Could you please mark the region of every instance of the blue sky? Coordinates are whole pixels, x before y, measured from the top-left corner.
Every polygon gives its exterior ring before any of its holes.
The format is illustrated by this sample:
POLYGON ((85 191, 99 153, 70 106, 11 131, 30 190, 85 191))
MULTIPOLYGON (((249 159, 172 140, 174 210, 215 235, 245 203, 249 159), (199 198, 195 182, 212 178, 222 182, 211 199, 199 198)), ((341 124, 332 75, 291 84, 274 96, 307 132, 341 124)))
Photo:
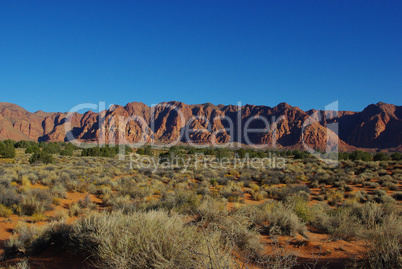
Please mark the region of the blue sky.
POLYGON ((303 109, 320 108, 339 99, 339 109, 359 111, 369 104, 381 101, 401 105, 402 95, 402 1, 349 1, 343 0, 309 1, 110 1, 21 1, 0 1, 0 81, 1 101, 15 103, 31 111, 67 111, 77 104, 102 102, 124 105, 129 102, 138 101, 149 105, 164 101, 176 100, 190 104, 210 102, 216 104, 250 104, 274 106, 283 101, 303 109))

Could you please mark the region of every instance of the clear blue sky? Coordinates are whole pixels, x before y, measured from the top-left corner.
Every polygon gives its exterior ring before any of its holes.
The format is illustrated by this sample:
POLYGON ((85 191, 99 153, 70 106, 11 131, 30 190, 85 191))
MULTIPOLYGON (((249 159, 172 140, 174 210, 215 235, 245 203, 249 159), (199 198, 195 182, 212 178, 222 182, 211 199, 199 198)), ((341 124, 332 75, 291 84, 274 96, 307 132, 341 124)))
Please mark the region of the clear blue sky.
POLYGON ((385 102, 401 105, 402 95, 402 1, 352 1, 348 0, 304 1, 204 1, 34 1, 2 0, 0 4, 0 101, 15 103, 31 111, 67 111, 78 103, 103 101, 122 105, 134 101, 143 102, 149 105, 163 101, 178 100, 189 104, 210 102, 216 104, 235 104, 239 101, 250 104, 274 106, 283 101, 303 109, 320 108, 338 99, 341 110, 361 110, 370 103, 385 102))

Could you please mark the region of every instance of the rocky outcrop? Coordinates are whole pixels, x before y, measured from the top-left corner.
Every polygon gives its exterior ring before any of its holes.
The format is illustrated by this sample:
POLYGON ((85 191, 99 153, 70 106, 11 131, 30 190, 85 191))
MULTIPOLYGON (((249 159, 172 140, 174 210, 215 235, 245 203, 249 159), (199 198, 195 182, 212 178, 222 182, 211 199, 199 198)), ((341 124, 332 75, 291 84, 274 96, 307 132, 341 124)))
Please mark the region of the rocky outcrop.
POLYGON ((383 103, 371 104, 361 112, 342 111, 338 112, 329 112, 314 110, 304 111, 297 107, 293 107, 286 103, 282 103, 274 107, 247 105, 240 107, 208 104, 190 105, 172 101, 149 107, 142 103, 130 103, 125 106, 115 105, 104 111, 97 113, 90 111, 83 114, 75 113, 68 118, 68 113, 48 113, 40 111, 31 113, 16 105, 8 103, 0 103, 0 139, 47 141, 66 141, 74 139, 84 142, 121 143, 139 143, 143 142, 168 143, 178 141, 186 143, 205 144, 213 142, 219 144, 231 142, 273 146, 280 148, 303 148, 308 147, 322 150, 331 149, 338 146, 340 150, 352 150, 356 148, 401 148, 402 140, 402 107, 383 103), (333 128, 336 124, 339 132, 333 128))

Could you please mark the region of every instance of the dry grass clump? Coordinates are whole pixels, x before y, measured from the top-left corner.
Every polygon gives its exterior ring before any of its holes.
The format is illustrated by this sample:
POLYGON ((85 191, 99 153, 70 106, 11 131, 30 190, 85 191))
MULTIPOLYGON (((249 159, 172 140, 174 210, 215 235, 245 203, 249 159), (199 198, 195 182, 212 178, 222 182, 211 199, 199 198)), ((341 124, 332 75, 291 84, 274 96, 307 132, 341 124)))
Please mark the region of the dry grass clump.
POLYGON ((401 216, 392 214, 385 217, 383 221, 382 225, 379 225, 367 234, 368 242, 368 248, 367 263, 369 267, 374 269, 391 268, 402 268, 402 221, 401 216))
POLYGON ((9 217, 13 213, 12 209, 11 209, 6 206, 2 204, 0 204, 0 217, 9 217))
POLYGON ((238 214, 240 214, 248 217, 253 224, 259 226, 262 230, 267 232, 272 235, 282 234, 289 235, 294 235, 298 234, 305 235, 307 230, 305 225, 301 219, 297 215, 291 207, 281 202, 276 202, 270 201, 266 203, 261 205, 251 205, 243 207, 239 209, 238 214))
POLYGON ((33 242, 41 235, 43 228, 33 225, 29 225, 20 221, 16 226, 13 232, 13 236, 5 243, 4 250, 6 256, 12 256, 18 253, 30 253, 33 242))
POLYGON ((23 215, 32 215, 36 213, 42 213, 52 208, 51 206, 53 202, 53 198, 49 191, 48 190, 36 189, 30 189, 26 194, 22 195, 21 201, 20 201, 18 209, 19 213, 23 215))
POLYGON ((34 213, 31 217, 31 221, 35 223, 36 222, 42 222, 46 220, 47 218, 47 216, 45 214, 41 213, 34 213))
POLYGON ((198 233, 196 227, 186 225, 180 216, 175 214, 171 215, 165 212, 157 211, 152 211, 147 213, 139 212, 125 215, 120 212, 116 212, 109 214, 92 213, 74 224, 70 236, 72 245, 79 251, 84 252, 95 259, 95 266, 101 268, 232 268, 233 263, 228 252, 224 250, 225 246, 219 243, 219 233, 215 232, 198 233))

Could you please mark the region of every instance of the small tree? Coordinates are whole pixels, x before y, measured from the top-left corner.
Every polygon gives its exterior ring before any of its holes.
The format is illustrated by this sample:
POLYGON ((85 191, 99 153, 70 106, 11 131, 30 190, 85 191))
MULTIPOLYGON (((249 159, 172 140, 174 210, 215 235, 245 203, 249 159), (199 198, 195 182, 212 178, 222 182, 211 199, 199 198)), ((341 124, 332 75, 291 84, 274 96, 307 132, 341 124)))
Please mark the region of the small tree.
POLYGON ((385 161, 390 160, 390 158, 386 153, 380 152, 376 154, 375 154, 373 158, 374 161, 385 161))
POLYGON ((402 153, 398 152, 396 152, 392 154, 391 155, 392 160, 396 160, 397 161, 402 160, 402 153))
POLYGON ((372 160, 372 157, 370 153, 357 150, 357 151, 352 152, 349 156, 351 160, 355 160, 370 161, 372 160))
POLYGON ((54 161, 53 156, 47 152, 41 151, 33 154, 29 160, 30 165, 31 164, 34 163, 38 161, 42 162, 46 164, 53 163, 54 161))
POLYGON ((144 150, 144 154, 147 155, 152 156, 153 154, 151 148, 151 146, 149 145, 145 147, 144 150))
POLYGON ((0 155, 5 158, 14 158, 16 156, 16 152, 14 146, 14 144, 7 141, 3 142, 0 142, 0 155))

